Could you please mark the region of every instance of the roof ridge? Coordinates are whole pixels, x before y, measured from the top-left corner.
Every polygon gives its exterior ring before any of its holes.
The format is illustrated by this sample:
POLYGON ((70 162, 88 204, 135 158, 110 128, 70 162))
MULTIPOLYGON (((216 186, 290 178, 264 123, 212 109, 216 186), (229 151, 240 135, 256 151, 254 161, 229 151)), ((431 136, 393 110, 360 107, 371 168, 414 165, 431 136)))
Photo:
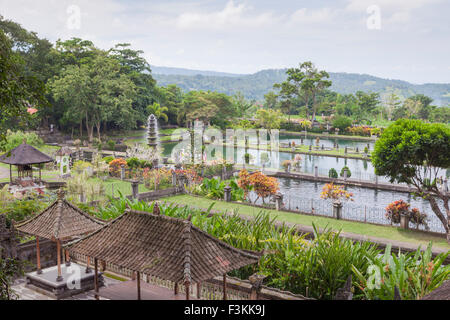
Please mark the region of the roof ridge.
POLYGON ((56 214, 53 231, 53 237, 56 239, 58 239, 59 235, 59 230, 61 225, 62 217, 62 211, 63 213, 62 207, 63 203, 62 199, 58 199, 57 201, 56 214))
POLYGON ((184 244, 184 258, 183 263, 184 283, 191 283, 192 281, 191 270, 191 254, 192 246, 191 233, 192 225, 191 221, 182 221, 185 225, 182 232, 183 234, 182 236, 184 244))

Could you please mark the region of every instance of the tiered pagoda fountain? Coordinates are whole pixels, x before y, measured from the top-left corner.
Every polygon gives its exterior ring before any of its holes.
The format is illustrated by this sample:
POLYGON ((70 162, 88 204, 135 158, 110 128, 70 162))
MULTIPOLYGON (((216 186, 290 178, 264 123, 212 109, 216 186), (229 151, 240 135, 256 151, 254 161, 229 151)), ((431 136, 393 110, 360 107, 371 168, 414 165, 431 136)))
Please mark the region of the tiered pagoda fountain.
MULTIPOLYGON (((159 142, 159 134, 158 130, 157 119, 155 115, 151 114, 148 119, 147 128, 147 136, 148 146, 153 149, 153 150, 156 154, 158 152, 159 142)), ((159 165, 159 162, 157 158, 153 161, 153 165, 156 169, 159 165)))
POLYGON ((156 118, 153 114, 149 116, 147 125, 148 131, 147 135, 148 145, 152 148, 156 149, 158 145, 158 135, 157 120, 156 118))

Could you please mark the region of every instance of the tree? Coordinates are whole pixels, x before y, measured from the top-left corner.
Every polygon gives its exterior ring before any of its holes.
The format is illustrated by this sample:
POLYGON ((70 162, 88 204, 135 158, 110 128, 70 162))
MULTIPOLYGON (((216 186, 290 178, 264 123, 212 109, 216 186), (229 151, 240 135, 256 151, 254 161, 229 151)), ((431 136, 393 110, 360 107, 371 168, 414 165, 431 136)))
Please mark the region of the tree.
POLYGON ((401 105, 400 97, 393 92, 387 97, 385 104, 388 114, 388 119, 391 120, 393 116, 394 111, 398 109, 401 105))
POLYGON ((7 129, 15 127, 20 128, 27 127, 32 117, 26 110, 33 106, 39 108, 49 105, 45 96, 45 88, 43 82, 36 78, 35 76, 26 74, 23 60, 20 55, 13 52, 11 42, 0 29, 0 112, 0 140, 4 140, 7 129))
POLYGON ((343 132, 352 125, 352 121, 350 118, 343 116, 338 116, 333 120, 332 124, 334 128, 339 128, 340 132, 343 132))
POLYGON ((174 85, 169 85, 166 87, 156 87, 156 99, 160 105, 168 108, 167 113, 169 123, 182 125, 184 120, 185 115, 184 110, 184 95, 182 91, 178 86, 174 85))
POLYGON ((420 102, 420 106, 417 111, 417 114, 420 119, 424 119, 425 120, 429 118, 431 111, 431 106, 430 106, 433 101, 433 99, 429 97, 422 94, 417 94, 415 95, 410 97, 409 99, 410 99, 417 102, 418 101, 420 102))
POLYGON ((278 100, 277 102, 278 97, 273 91, 269 91, 268 93, 264 95, 265 100, 264 103, 264 107, 268 109, 275 109, 277 105, 278 100))
POLYGON ((319 92, 331 86, 332 82, 328 80, 329 74, 325 71, 319 71, 311 61, 300 64, 299 68, 291 68, 286 71, 287 76, 287 80, 281 84, 276 84, 275 87, 280 89, 283 92, 287 99, 292 99, 297 98, 302 100, 307 109, 312 108, 312 120, 315 120, 317 109, 317 96, 319 92))
POLYGON ((158 119, 163 119, 167 122, 168 121, 168 117, 166 113, 168 110, 168 108, 166 107, 161 107, 160 104, 155 102, 147 107, 147 111, 151 114, 156 115, 154 116, 158 119))
POLYGON ((400 119, 386 129, 376 143, 372 157, 372 161, 377 175, 390 177, 390 182, 406 183, 415 187, 416 193, 429 201, 433 211, 443 224, 447 234, 447 240, 450 244, 450 221, 449 196, 447 192, 441 190, 437 182, 440 168, 450 168, 450 128, 442 124, 428 124, 418 120, 400 119), (444 213, 438 204, 438 200, 442 201, 444 213))
POLYGON ((258 197, 255 199, 255 203, 260 197, 264 204, 267 197, 275 195, 279 190, 279 184, 277 178, 267 176, 262 173, 258 171, 249 176, 250 185, 258 197))
POLYGON ((256 117, 259 124, 262 127, 269 130, 269 132, 274 129, 279 129, 281 125, 282 119, 282 114, 277 110, 267 109, 259 109, 256 114, 256 117))
POLYGON ((413 118, 417 118, 419 112, 423 106, 422 102, 420 100, 416 99, 409 98, 405 100, 403 106, 405 110, 407 113, 408 118, 412 119, 413 118))
POLYGON ((50 86, 54 97, 56 101, 64 101, 69 107, 66 113, 82 119, 84 119, 90 142, 92 142, 94 127, 98 128, 97 129, 98 138, 100 139, 101 126, 102 122, 111 121, 120 127, 125 128, 135 126, 137 114, 132 108, 132 102, 135 92, 135 87, 132 81, 125 75, 120 73, 120 66, 117 60, 107 56, 104 52, 98 51, 95 57, 87 63, 79 65, 72 65, 66 68, 60 75, 51 81, 50 86))
POLYGON ((240 117, 250 117, 253 109, 254 109, 254 101, 249 101, 245 98, 241 92, 239 92, 232 97, 232 101, 234 108, 236 111, 236 115, 240 117))
POLYGON ((357 120, 361 120, 369 115, 373 115, 373 114, 377 107, 379 103, 379 93, 366 93, 361 91, 357 91, 355 95, 357 100, 357 103, 360 109, 361 114, 360 112, 361 117, 357 120))
POLYGON ((12 300, 16 298, 16 294, 11 287, 15 277, 18 275, 23 275, 24 271, 24 266, 23 262, 16 260, 8 258, 4 259, 0 254, 0 300, 12 300))

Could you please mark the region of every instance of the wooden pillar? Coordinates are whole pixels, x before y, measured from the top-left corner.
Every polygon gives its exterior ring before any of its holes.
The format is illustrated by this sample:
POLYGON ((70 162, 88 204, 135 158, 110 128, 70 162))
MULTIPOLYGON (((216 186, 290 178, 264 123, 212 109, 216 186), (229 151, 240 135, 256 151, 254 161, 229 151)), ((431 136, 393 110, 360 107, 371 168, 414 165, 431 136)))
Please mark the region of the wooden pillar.
POLYGON ((42 182, 41 175, 41 167, 39 164, 39 184, 43 183, 42 182))
POLYGON ((174 294, 177 295, 179 291, 179 288, 178 283, 175 283, 174 290, 174 294))
POLYGON ((140 276, 140 272, 137 272, 137 299, 140 300, 141 300, 141 293, 140 278, 141 278, 140 276))
POLYGON ((88 255, 87 260, 87 261, 85 273, 91 273, 90 262, 90 258, 88 255))
POLYGON ((99 295, 98 276, 98 259, 96 258, 94 258, 94 266, 95 270, 94 277, 94 281, 95 299, 98 300, 99 300, 99 295))
POLYGON ((227 280, 227 276, 225 273, 223 276, 223 300, 227 300, 227 293, 226 288, 227 280))
POLYGON ((185 288, 186 300, 190 300, 190 282, 185 282, 185 288))
POLYGON ((11 164, 9 165, 10 169, 10 183, 12 184, 13 179, 12 178, 12 169, 11 164))
POLYGON ((56 279, 56 281, 60 282, 61 281, 63 280, 61 269, 61 244, 59 238, 57 241, 57 265, 58 275, 56 279))
POLYGON ((66 248, 65 251, 65 262, 66 266, 70 266, 71 265, 69 252, 66 248))
POLYGON ((197 299, 200 299, 201 297, 201 283, 199 283, 201 282, 197 283, 197 299))
POLYGON ((36 244, 37 260, 37 274, 42 274, 41 266, 40 255, 40 247, 39 238, 40 237, 36 236, 36 244))

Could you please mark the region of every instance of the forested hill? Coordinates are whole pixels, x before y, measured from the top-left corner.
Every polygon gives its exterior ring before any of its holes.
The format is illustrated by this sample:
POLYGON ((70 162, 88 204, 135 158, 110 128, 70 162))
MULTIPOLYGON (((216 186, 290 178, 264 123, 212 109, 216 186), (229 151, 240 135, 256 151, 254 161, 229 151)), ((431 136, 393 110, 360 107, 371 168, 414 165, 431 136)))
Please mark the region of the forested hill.
MULTIPOLYGON (((283 82, 286 77, 285 73, 286 69, 279 69, 265 70, 249 75, 230 74, 226 73, 207 71, 199 71, 186 69, 161 67, 152 66, 152 73, 159 85, 164 86, 170 84, 176 84, 185 91, 194 90, 208 90, 221 92, 232 95, 238 92, 242 92, 246 98, 262 101, 266 93, 272 90, 273 84, 283 82)), ((363 74, 341 73, 330 73, 330 77, 333 83, 331 90, 344 94, 353 93, 359 90, 366 91, 379 92, 382 97, 392 92, 404 98, 421 93, 434 99, 433 104, 442 106, 450 103, 450 83, 444 84, 427 84, 417 85, 409 83, 405 81, 385 79, 363 74)))

